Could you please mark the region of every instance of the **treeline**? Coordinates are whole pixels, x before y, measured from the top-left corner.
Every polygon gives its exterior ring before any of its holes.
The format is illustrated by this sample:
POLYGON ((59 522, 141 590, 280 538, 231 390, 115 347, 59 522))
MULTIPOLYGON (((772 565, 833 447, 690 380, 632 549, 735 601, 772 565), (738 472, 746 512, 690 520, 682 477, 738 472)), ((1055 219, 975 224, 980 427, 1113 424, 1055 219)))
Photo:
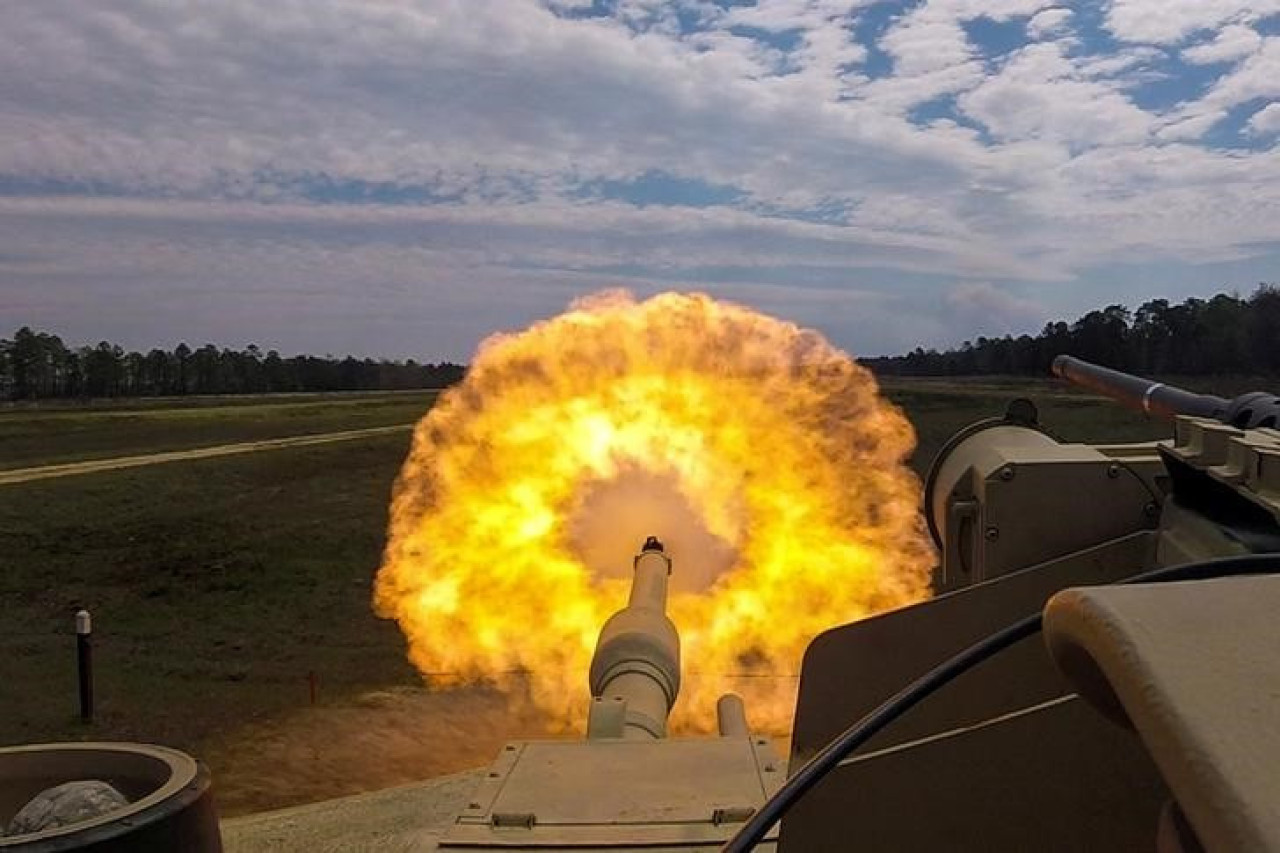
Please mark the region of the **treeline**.
POLYGON ((206 344, 194 350, 182 342, 170 351, 155 348, 144 354, 104 341, 92 347, 68 348, 59 337, 23 327, 9 340, 0 338, 0 399, 24 400, 49 398, 175 396, 182 395, 317 391, 394 390, 444 387, 460 380, 466 368, 453 363, 421 364, 413 360, 401 361, 305 356, 283 357, 275 350, 262 351, 254 344, 241 351, 206 344))
POLYGON ((862 360, 865 365, 880 373, 902 375, 1047 374, 1054 356, 1065 353, 1123 371, 1151 375, 1280 375, 1280 287, 1263 283, 1248 299, 1222 293, 1209 299, 1191 298, 1177 305, 1162 299, 1150 300, 1132 311, 1120 304, 1089 312, 1072 323, 1061 321, 1048 323, 1037 336, 980 337, 947 351, 918 348, 907 355, 862 360))

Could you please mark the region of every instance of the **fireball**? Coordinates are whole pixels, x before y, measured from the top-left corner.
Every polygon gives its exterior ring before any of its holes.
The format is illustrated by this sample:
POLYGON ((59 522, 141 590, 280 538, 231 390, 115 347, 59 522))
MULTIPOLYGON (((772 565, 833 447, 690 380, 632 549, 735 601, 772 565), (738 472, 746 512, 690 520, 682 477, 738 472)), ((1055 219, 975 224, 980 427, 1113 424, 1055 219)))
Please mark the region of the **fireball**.
POLYGON ((446 392, 416 427, 412 448, 394 489, 388 544, 375 589, 375 609, 401 624, 413 664, 436 686, 489 683, 531 700, 569 730, 586 722, 588 664, 600 627, 626 600, 633 555, 648 534, 662 538, 673 561, 670 612, 680 634, 686 679, 671 721, 675 729, 706 732, 714 728, 714 701, 728 688, 743 696, 753 728, 775 732, 788 729, 803 648, 823 629, 926 598, 933 555, 919 515, 920 484, 903 463, 915 445, 912 428, 899 410, 880 397, 872 375, 818 333, 700 294, 666 293, 639 303, 624 292, 608 292, 574 303, 566 313, 516 334, 495 335, 481 345, 464 382, 446 392))

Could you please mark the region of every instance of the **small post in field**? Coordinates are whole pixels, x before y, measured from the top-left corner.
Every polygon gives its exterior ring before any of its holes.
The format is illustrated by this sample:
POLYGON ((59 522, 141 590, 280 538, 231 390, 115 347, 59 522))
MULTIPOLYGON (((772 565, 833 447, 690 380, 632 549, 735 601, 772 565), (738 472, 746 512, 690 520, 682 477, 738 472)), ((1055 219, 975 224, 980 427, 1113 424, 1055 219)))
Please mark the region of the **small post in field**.
POLYGON ((92 723, 94 714, 93 675, 92 662, 92 628, 90 612, 82 608, 75 614, 75 628, 77 640, 77 650, 80 714, 81 722, 92 723))

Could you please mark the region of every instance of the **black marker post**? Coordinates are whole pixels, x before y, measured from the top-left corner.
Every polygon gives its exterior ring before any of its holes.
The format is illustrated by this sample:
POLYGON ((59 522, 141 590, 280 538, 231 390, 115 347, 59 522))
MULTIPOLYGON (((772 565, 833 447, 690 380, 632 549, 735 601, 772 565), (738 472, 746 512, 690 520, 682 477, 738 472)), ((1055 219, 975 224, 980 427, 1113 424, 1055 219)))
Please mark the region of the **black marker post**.
POLYGON ((92 656, 92 643, 91 639, 92 629, 90 612, 81 608, 75 615, 75 627, 77 640, 80 716, 83 723, 92 723, 94 711, 92 656))

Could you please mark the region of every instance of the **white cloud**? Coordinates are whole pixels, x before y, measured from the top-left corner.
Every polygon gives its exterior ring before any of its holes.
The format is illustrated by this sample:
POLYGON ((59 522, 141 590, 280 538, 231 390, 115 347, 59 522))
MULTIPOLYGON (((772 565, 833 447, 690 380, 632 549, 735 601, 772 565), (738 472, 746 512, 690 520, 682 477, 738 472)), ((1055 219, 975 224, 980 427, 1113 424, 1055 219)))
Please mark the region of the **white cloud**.
POLYGON ((1027 22, 1027 30, 1030 37, 1040 39, 1060 34, 1065 30, 1073 15, 1070 9, 1059 7, 1055 7, 1040 11, 1027 22))
POLYGON ((1014 295, 989 282, 962 282, 952 287, 946 294, 946 304, 962 328, 978 330, 989 333, 1001 333, 1033 329, 1045 320, 1047 313, 1043 306, 1031 300, 1014 295))
MULTIPOLYGON (((777 0, 725 10, 700 0, 628 0, 603 17, 567 15, 579 1, 288 0, 182 5, 44 0, 7 9, 0 35, 0 179, 10 187, 0 199, 0 315, 42 304, 46 318, 105 302, 115 323, 142 323, 162 293, 216 318, 219 299, 260 308, 233 312, 237 322, 265 327, 279 302, 314 295, 317 327, 334 336, 358 313, 358 293, 370 291, 369 324, 393 324, 408 353, 414 324, 451 311, 463 318, 448 347, 483 328, 557 309, 576 293, 614 282, 646 288, 704 282, 776 306, 802 292, 815 317, 853 291, 886 311, 825 320, 856 349, 908 347, 931 326, 886 323, 891 300, 905 312, 939 308, 952 281, 978 282, 955 299, 1032 292, 1109 263, 1197 262, 1259 255, 1280 242, 1280 162, 1269 150, 1216 150, 1187 144, 1239 105, 1274 97, 1280 70, 1273 37, 1189 102, 1166 110, 1140 109, 1134 90, 1161 70, 1174 50, 1137 45, 1099 55, 1065 32, 1067 9, 1041 0, 928 0, 894 18, 877 38, 893 69, 873 80, 856 35, 867 4, 826 0, 777 0), (966 24, 979 18, 1026 23, 1028 33, 1058 36, 993 58, 966 37, 966 24), (700 209, 646 189, 657 172, 691 187, 729 187, 733 199, 700 209), (756 38, 736 26, 790 34, 786 39, 756 38), (102 193, 99 199, 67 195, 78 187, 102 193), (48 181, 59 196, 38 197, 48 181)), ((1276 111, 1268 106, 1248 126, 1260 138, 1274 130, 1276 111)), ((1221 50, 1243 36, 1229 29, 1189 51, 1221 50)), ((1211 2, 1216 26, 1254 14, 1211 2)))
POLYGON ((958 18, 940 11, 935 4, 926 4, 907 16, 887 32, 880 42, 880 47, 893 58, 895 75, 900 76, 917 76, 968 64, 977 54, 968 40, 958 18))
POLYGON ((1248 125, 1249 131, 1259 136, 1272 135, 1280 135, 1280 103, 1272 102, 1258 111, 1250 118, 1248 125))
POLYGON ((1118 38, 1126 41, 1173 45, 1200 31, 1213 30, 1228 22, 1250 22, 1280 12, 1280 0, 1111 0, 1106 13, 1106 27, 1118 38))
POLYGON ((1258 49, 1227 73, 1218 78, 1201 98, 1185 104, 1165 118, 1167 125, 1159 133, 1160 138, 1170 140, 1183 140, 1199 138, 1229 114, 1230 109, 1254 100, 1280 97, 1280 37, 1266 37, 1258 49))
POLYGON ((1184 49, 1180 54, 1185 61, 1195 64, 1208 64, 1237 61, 1255 53, 1262 44, 1262 38, 1252 27, 1241 25, 1231 25, 1220 30, 1212 40, 1184 49))
POLYGON ((1144 46, 1124 48, 1111 55, 1080 57, 1074 60, 1079 72, 1086 77, 1112 77, 1122 74, 1127 74, 1122 82, 1126 84, 1139 83, 1143 81, 1143 76, 1131 73, 1136 69, 1163 58, 1166 54, 1161 49, 1144 46))
POLYGON ((516 328, 565 306, 572 298, 608 286, 626 286, 641 293, 694 288, 750 303, 795 321, 826 328, 846 346, 864 351, 891 351, 901 346, 889 294, 858 288, 855 268, 902 251, 941 271, 945 241, 919 239, 887 251, 881 245, 896 238, 861 231, 865 244, 837 228, 804 223, 758 221, 745 251, 730 235, 751 217, 729 211, 638 210, 622 205, 563 211, 549 205, 424 210, 382 206, 365 207, 66 198, 0 199, 0 234, 24 241, 30 258, 11 262, 0 253, 0 277, 21 272, 27 277, 0 292, 0 313, 57 329, 78 340, 101 338, 100 322, 123 328, 123 344, 153 346, 144 329, 150 325, 166 336, 231 343, 259 340, 289 351, 329 349, 360 354, 465 358, 476 341, 496 328, 516 328), (77 295, 47 281, 91 279, 110 296, 92 313, 85 313, 77 295), (683 265, 693 248, 702 262, 740 268, 743 278, 688 276, 683 265), (791 269, 814 283, 749 279, 789 255, 791 269), (642 258, 652 267, 650 274, 603 272, 598 267, 632 265, 642 258), (352 328, 378 329, 377 337, 358 342, 352 328), (847 320, 878 318, 855 334, 847 320), (601 247, 601 233, 617 234, 615 242, 601 247))
POLYGON ((1001 139, 1043 139, 1081 146, 1142 142, 1152 122, 1150 116, 1132 104, 1115 86, 1087 78, 1057 43, 1041 43, 1028 46, 1013 54, 999 72, 959 99, 960 108, 1001 139))
POLYGON ((760 0, 753 6, 734 6, 727 11, 721 23, 726 26, 746 26, 777 33, 797 29, 807 30, 832 21, 840 21, 850 16, 861 7, 869 5, 872 0, 760 0))
POLYGON ((1227 116, 1226 110, 1212 109, 1203 109, 1196 111, 1184 111, 1181 116, 1175 115, 1156 131, 1157 138, 1164 142, 1194 141, 1205 135, 1220 121, 1227 116))
POLYGON ((1217 108, 1225 109, 1253 99, 1280 95, 1280 37, 1265 38, 1257 50, 1234 70, 1214 83, 1203 102, 1217 108))
POLYGON ((893 59, 894 75, 869 82, 859 93, 860 97, 882 109, 901 114, 917 104, 967 91, 982 81, 986 70, 977 49, 969 40, 963 28, 963 23, 980 18, 1002 21, 1033 15, 1050 4, 1049 0, 988 0, 927 0, 896 21, 879 40, 879 47, 893 59))

